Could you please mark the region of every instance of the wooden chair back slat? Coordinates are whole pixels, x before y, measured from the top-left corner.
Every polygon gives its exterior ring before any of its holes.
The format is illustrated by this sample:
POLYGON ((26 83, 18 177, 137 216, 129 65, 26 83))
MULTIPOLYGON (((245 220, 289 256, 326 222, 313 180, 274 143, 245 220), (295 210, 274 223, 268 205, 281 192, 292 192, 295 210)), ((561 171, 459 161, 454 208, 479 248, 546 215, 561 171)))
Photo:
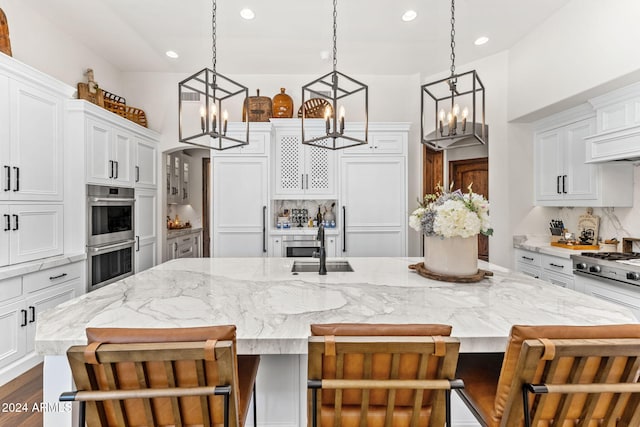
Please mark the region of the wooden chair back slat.
MULTIPOLYGON (((165 361, 164 363, 166 378, 167 376, 168 387, 172 388, 177 387, 176 381, 175 368, 173 361, 165 361)), ((182 423, 182 418, 180 410, 180 405, 179 401, 177 397, 171 397, 170 400, 173 417, 176 423, 182 423)))
MULTIPOLYGON (((391 427, 393 419, 393 412, 395 407, 396 395, 396 389, 390 389, 387 393, 387 403, 386 410, 385 427, 391 427)), ((391 380, 399 378, 399 372, 400 356, 398 353, 394 353, 391 355, 390 372, 390 378, 391 380)))
MULTIPOLYGON (((367 417, 371 415, 371 405, 376 404, 385 416, 383 425, 393 427, 394 411, 402 410, 407 413, 410 427, 422 426, 421 414, 427 407, 431 407, 431 417, 429 425, 442 426, 445 420, 444 391, 449 385, 448 380, 440 383, 432 381, 437 378, 454 379, 460 342, 454 338, 442 337, 445 353, 441 356, 434 356, 436 346, 432 337, 424 336, 417 337, 385 336, 335 336, 335 356, 326 356, 324 336, 314 336, 309 338, 308 365, 309 380, 323 380, 325 389, 320 391, 316 399, 318 421, 322 416, 321 406, 330 404, 333 414, 333 426, 339 426, 346 406, 356 404, 359 409, 360 427, 367 426, 367 417), (356 359, 361 366, 361 371, 355 371, 352 365, 349 369, 350 375, 355 375, 359 372, 358 378, 349 377, 345 383, 329 382, 329 378, 341 379, 345 377, 347 356, 350 364, 356 359), (416 361, 409 379, 406 364, 407 360, 416 361), (322 394, 328 392, 335 393, 331 401, 323 400, 322 394), (442 407, 435 407, 433 399, 442 395, 442 407), (334 365, 331 376, 323 376, 329 365, 334 365), (373 403, 373 395, 385 402, 373 403), (385 378, 374 377, 374 373, 379 376, 386 371, 385 378), (404 393, 403 403, 399 403, 400 393, 404 393), (430 393, 430 399, 425 401, 426 393, 430 393), (348 392, 349 400, 345 401, 348 392)), ((311 393, 309 393, 309 408, 311 413, 311 393)))
MULTIPOLYGON (((147 373, 146 364, 138 362, 139 363, 135 363, 135 369, 138 382, 141 388, 147 388, 150 386, 148 377, 147 373)), ((144 408, 145 417, 149 426, 156 425, 156 421, 153 412, 151 408, 151 399, 142 399, 142 401, 144 408)))
POLYGON ((501 426, 510 427, 520 426, 523 414, 521 391, 524 384, 546 384, 549 394, 536 394, 530 401, 531 426, 547 425, 560 427, 570 424, 580 427, 587 427, 596 423, 601 426, 639 426, 639 418, 640 392, 627 393, 636 389, 640 366, 640 339, 632 339, 573 339, 545 340, 546 344, 553 346, 553 357, 545 356, 545 344, 538 340, 526 340, 523 344, 511 387, 501 426), (631 386, 618 385, 627 383, 631 386))
MULTIPOLYGON (((361 413, 360 423, 360 427, 367 427, 367 422, 369 406, 370 393, 370 389, 363 389, 362 392, 362 400, 360 413, 361 413)), ((372 363, 373 356, 370 352, 364 355, 363 368, 363 379, 372 379, 372 372, 373 368, 372 363)))
MULTIPOLYGON (((87 421, 88 426, 131 425, 134 417, 137 425, 145 423, 150 426, 170 424, 176 426, 196 423, 203 426, 212 426, 222 420, 221 403, 215 404, 223 397, 199 394, 223 385, 237 384, 237 371, 233 341, 217 341, 214 352, 215 360, 205 359, 205 342, 181 342, 118 344, 102 344, 95 352, 99 365, 93 365, 85 362, 84 357, 85 346, 73 346, 67 353, 78 391, 103 390, 111 391, 107 401, 88 401, 87 421), (118 390, 154 390, 153 394, 136 393, 134 398, 118 395, 118 390), (165 389, 177 389, 177 396, 168 397, 170 393, 162 394, 165 389), (203 391, 196 391, 193 387, 204 387, 203 391)), ((237 396, 233 396, 233 386, 230 400, 230 426, 238 427, 237 408, 237 396)))

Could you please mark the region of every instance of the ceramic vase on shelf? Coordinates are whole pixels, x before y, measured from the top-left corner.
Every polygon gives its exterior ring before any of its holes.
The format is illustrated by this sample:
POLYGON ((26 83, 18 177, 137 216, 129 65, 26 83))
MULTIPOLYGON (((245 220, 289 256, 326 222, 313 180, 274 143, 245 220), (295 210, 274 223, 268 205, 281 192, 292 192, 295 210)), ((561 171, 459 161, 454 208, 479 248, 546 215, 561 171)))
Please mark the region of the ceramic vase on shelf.
POLYGON ((279 93, 273 97, 273 118, 291 118, 293 115, 293 101, 291 97, 287 94, 285 94, 285 88, 281 88, 279 93))
POLYGON ((444 238, 440 236, 424 236, 424 264, 425 268, 434 273, 453 276, 472 276, 478 273, 478 269, 477 265, 478 253, 477 236, 465 238, 460 237, 444 238))

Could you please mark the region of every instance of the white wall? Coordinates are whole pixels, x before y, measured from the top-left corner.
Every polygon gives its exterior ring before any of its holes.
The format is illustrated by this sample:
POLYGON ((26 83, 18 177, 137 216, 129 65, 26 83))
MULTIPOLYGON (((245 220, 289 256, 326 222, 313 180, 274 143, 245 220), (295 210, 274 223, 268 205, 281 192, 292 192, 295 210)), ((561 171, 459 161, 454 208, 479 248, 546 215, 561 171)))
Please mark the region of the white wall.
POLYGON ((640 55, 636 54, 640 37, 640 2, 636 0, 573 0, 510 49, 508 98, 509 104, 509 120, 519 119, 531 121, 578 104, 595 95, 640 79, 640 55))
MULTIPOLYGON (((82 41, 68 36, 64 31, 64 22, 57 26, 52 25, 49 20, 45 19, 24 0, 0 0, 0 6, 6 14, 8 23, 13 57, 18 60, 54 77, 74 87, 80 82, 86 82, 86 78, 83 74, 87 68, 93 68, 95 79, 101 87, 108 91, 122 96, 122 84, 120 71, 102 58, 91 46, 84 45, 82 41)), ((88 13, 86 19, 100 19, 88 13)), ((80 2, 77 7, 82 7, 80 2)))

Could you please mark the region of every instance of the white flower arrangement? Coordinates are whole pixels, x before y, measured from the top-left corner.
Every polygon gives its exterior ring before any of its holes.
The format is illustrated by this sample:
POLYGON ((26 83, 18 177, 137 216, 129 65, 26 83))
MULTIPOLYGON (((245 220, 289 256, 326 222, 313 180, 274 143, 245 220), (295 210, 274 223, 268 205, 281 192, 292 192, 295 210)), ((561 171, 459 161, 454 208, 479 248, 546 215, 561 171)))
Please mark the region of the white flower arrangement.
POLYGON ((488 236, 493 234, 493 230, 490 226, 489 215, 489 202, 481 195, 472 192, 472 186, 468 185, 468 193, 462 193, 460 189, 453 191, 445 191, 439 186, 435 194, 427 194, 422 201, 418 200, 420 206, 409 216, 409 226, 427 236, 440 236, 444 238, 457 237, 471 237, 481 233, 488 236))

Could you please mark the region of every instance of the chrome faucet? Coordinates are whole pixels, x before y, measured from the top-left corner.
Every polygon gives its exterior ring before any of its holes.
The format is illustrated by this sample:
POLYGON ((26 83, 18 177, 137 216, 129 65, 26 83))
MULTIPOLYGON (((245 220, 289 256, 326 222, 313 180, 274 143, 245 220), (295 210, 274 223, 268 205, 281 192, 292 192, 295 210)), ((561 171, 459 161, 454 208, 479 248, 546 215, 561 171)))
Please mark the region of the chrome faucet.
POLYGON ((316 253, 320 260, 319 267, 319 275, 327 275, 326 262, 325 236, 324 226, 321 224, 319 224, 318 229, 317 240, 320 241, 320 246, 318 252, 314 253, 315 257, 316 253))

